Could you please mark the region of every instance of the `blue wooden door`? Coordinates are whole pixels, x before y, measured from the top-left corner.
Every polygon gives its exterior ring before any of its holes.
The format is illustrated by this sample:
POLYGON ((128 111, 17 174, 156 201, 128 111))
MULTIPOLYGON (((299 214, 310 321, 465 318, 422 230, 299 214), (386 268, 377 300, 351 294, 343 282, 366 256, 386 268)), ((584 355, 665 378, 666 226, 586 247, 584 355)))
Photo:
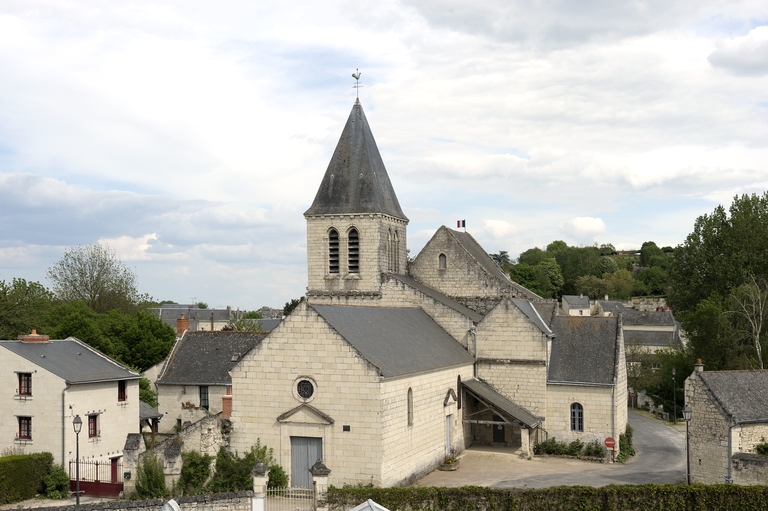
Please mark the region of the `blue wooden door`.
POLYGON ((312 476, 309 470, 317 460, 322 459, 322 439, 313 437, 295 437, 291 436, 291 487, 312 488, 312 476))

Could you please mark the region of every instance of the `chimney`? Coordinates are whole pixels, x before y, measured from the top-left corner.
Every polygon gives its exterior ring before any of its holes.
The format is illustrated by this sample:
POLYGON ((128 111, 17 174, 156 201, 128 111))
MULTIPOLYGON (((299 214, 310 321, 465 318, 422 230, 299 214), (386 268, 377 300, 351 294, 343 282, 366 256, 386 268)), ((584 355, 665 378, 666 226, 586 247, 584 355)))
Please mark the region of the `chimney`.
POLYGON ((37 334, 36 329, 33 329, 31 334, 18 336, 20 337, 17 338, 23 342, 49 342, 49 336, 45 335, 41 335, 37 334))
POLYGON ((605 301, 608 301, 609 299, 609 295, 607 294, 605 294, 605 301))
POLYGON ((182 335, 189 327, 189 319, 185 317, 183 313, 180 318, 177 319, 177 323, 176 328, 177 335, 182 335))
POLYGON ((210 331, 213 332, 214 330, 214 312, 212 309, 211 313, 210 326, 210 331))
POLYGON ((701 359, 699 358, 696 363, 695 366, 695 372, 699 372, 700 373, 704 371, 704 364, 703 364, 701 359))
POLYGON ((229 419, 231 418, 232 410, 232 402, 231 387, 227 387, 226 391, 226 395, 222 396, 222 418, 229 419))

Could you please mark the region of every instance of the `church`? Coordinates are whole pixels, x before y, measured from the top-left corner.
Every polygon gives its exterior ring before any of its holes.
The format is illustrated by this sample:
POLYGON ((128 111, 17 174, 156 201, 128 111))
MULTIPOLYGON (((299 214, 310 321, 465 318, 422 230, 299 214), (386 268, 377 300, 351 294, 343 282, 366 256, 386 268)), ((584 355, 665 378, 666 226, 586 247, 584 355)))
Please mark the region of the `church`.
POLYGON ((320 458, 331 471, 329 484, 406 485, 472 445, 482 444, 518 449, 521 456, 530 457, 535 443, 551 438, 601 442, 624 432, 627 424, 627 392, 625 358, 620 317, 577 317, 560 315, 557 302, 546 300, 509 279, 471 235, 441 226, 415 259, 407 261, 407 219, 399 203, 360 102, 356 100, 311 207, 306 212, 308 284, 305 299, 287 318, 235 364, 230 372, 232 381, 231 447, 243 453, 259 440, 273 449, 277 462, 284 467, 294 488, 311 486, 310 467, 320 458))

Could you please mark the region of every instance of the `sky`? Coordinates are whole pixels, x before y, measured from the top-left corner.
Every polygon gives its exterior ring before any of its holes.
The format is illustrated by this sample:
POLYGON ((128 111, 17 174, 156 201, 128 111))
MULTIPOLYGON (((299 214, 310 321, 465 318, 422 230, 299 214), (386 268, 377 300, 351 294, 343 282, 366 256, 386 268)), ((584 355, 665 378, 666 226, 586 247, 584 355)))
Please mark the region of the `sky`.
POLYGON ((403 211, 408 217, 408 249, 415 256, 439 226, 466 219, 467 229, 490 254, 504 249, 512 255, 562 239, 572 246, 611 243, 619 249, 639 248, 645 240, 673 247, 683 242, 698 217, 744 193, 761 193, 768 189, 768 1, 471 0, 239 1, 71 1, 3 0, 0 4, 0 280, 32 279, 50 286, 45 273, 72 246, 106 243, 137 274, 140 290, 158 299, 250 310, 266 305, 276 308, 306 292, 306 234, 303 214, 312 202, 358 92, 403 211), (358 68, 362 74, 358 91, 351 75, 358 68))

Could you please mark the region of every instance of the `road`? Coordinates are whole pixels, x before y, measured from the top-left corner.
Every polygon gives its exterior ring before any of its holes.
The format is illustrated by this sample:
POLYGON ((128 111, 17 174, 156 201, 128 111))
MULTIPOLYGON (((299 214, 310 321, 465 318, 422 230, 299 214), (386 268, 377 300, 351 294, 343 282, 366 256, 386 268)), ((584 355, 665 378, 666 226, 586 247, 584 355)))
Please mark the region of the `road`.
POLYGON ((654 420, 629 412, 629 421, 634 431, 634 443, 637 455, 625 464, 605 464, 553 457, 537 458, 530 460, 521 459, 510 452, 494 452, 489 449, 471 449, 462 454, 461 467, 457 472, 434 472, 417 482, 418 486, 452 486, 474 485, 501 488, 519 487, 536 488, 564 485, 582 485, 598 487, 611 484, 678 483, 685 481, 685 441, 684 430, 676 429, 654 420))

